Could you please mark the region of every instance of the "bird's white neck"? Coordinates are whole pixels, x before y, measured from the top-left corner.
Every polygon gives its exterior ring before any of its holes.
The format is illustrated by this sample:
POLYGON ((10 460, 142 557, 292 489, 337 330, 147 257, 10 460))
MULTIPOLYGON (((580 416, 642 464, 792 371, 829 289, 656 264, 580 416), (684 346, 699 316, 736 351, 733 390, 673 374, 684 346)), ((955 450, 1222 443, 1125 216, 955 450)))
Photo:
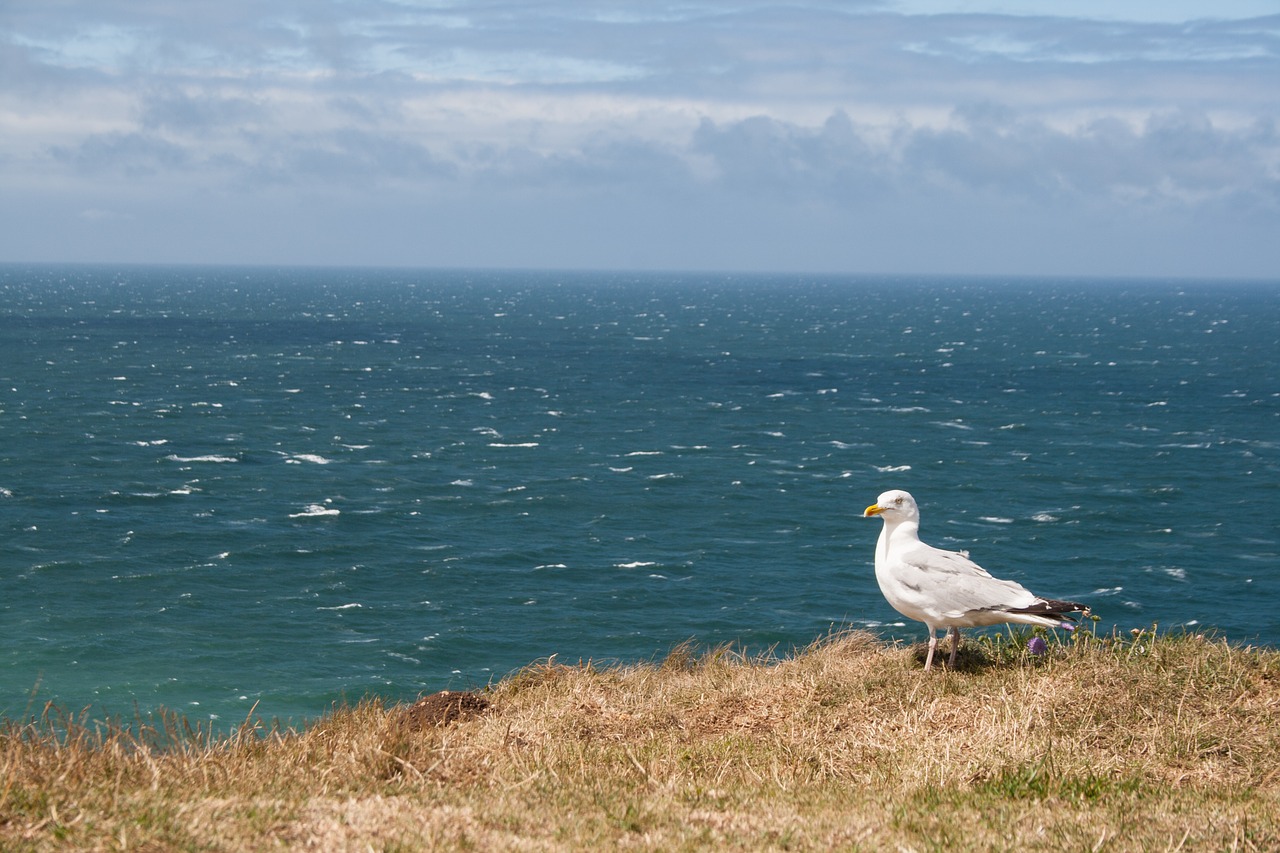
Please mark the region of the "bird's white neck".
POLYGON ((903 521, 893 522, 886 520, 884 524, 877 543, 877 563, 887 560, 892 550, 900 543, 911 541, 918 541, 918 521, 903 521))

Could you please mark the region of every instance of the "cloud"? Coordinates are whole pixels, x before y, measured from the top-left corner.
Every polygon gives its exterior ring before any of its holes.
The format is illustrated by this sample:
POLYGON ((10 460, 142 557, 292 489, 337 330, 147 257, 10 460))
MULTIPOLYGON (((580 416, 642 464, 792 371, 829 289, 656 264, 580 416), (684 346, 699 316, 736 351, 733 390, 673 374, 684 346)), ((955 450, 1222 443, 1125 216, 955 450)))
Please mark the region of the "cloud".
POLYGON ((215 90, 192 90, 168 89, 163 91, 140 96, 138 105, 139 111, 137 122, 143 128, 150 130, 166 129, 181 132, 201 134, 227 127, 243 127, 247 125, 261 125, 268 117, 265 105, 256 99, 242 95, 226 96, 215 90))
POLYGON ((856 204, 889 190, 897 172, 894 149, 875 143, 876 131, 857 128, 844 111, 836 111, 818 127, 810 128, 761 116, 720 124, 704 119, 692 137, 690 151, 703 156, 711 165, 712 182, 738 194, 761 195, 779 199, 819 198, 839 205, 844 199, 856 204))
POLYGON ((125 222, 132 221, 135 217, 130 213, 112 210, 92 208, 81 211, 77 216, 81 219, 90 222, 125 222))
MULTIPOLYGON (((21 220, 0 241, 0 257, 33 250, 58 257, 56 217, 91 210, 135 210, 135 236, 113 246, 140 261, 178 245, 146 238, 146 227, 198 196, 212 218, 202 224, 208 247, 182 242, 195 260, 235 251, 242 221, 304 205, 315 222, 348 236, 351 257, 395 253, 406 262, 433 260, 379 236, 405 233, 399 222, 433 220, 463 261, 576 265, 644 256, 701 265, 730 262, 738 234, 752 240, 751 263, 776 266, 801 261, 827 269, 860 262, 844 248, 821 243, 873 224, 877 259, 888 266, 919 264, 919 228, 960 231, 940 217, 980 210, 992 228, 1025 232, 1045 257, 1099 221, 1133 234, 1135 245, 1159 233, 1205 251, 1202 268, 1280 270, 1277 249, 1254 248, 1228 258, 1199 236, 1280 224, 1280 91, 1280 16, 1227 20, 1108 19, 995 11, 956 13, 939 3, 757 2, 478 2, 359 0, 335 5, 299 0, 181 4, 147 0, 16 2, 0 11, 1 193, 49 212, 42 237, 21 220), (640 240, 675 242, 679 250, 630 254, 624 238, 596 233, 595 222, 625 220, 640 240), (538 244, 482 231, 485 222, 550 233, 538 244), (543 219, 533 230, 519 216, 542 205, 543 219), (805 253, 769 244, 774 233, 805 253)), ((1033 254, 994 244, 983 254, 956 239, 953 252, 966 263, 1015 268, 1033 254)), ((280 258, 307 253, 299 236, 283 229, 280 258)), ((1120 255, 1098 262, 1133 268, 1120 255)), ((971 221, 970 240, 987 240, 971 221)))
POLYGON ((1116 120, 1098 120, 1065 132, 1043 123, 980 107, 956 110, 956 126, 942 130, 923 129, 912 134, 903 151, 904 166, 908 172, 933 177, 942 185, 954 185, 957 191, 992 192, 1044 204, 1104 199, 1136 211, 1164 202, 1185 206, 1216 200, 1275 207, 1280 197, 1274 162, 1277 151, 1274 120, 1239 129, 1217 126, 1206 114, 1183 111, 1151 115, 1139 129, 1116 120))
POLYGON ((89 175, 105 173, 119 174, 133 178, 160 176, 189 167, 191 160, 188 151, 183 147, 149 135, 138 133, 109 133, 89 136, 74 147, 54 146, 49 150, 53 159, 73 166, 78 172, 89 175))

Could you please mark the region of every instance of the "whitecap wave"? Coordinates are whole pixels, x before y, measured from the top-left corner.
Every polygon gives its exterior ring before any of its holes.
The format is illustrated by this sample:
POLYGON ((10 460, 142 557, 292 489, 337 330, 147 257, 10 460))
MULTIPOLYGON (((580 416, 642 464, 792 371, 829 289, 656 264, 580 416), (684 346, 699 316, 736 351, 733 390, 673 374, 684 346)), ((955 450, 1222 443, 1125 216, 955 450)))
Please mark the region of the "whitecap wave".
POLYGON ((417 665, 421 663, 419 659, 400 653, 389 651, 386 654, 390 657, 417 665))
POLYGON ((340 510, 332 507, 320 504, 310 504, 306 509, 301 512, 289 514, 290 518, 320 517, 331 516, 336 516, 340 514, 340 510))

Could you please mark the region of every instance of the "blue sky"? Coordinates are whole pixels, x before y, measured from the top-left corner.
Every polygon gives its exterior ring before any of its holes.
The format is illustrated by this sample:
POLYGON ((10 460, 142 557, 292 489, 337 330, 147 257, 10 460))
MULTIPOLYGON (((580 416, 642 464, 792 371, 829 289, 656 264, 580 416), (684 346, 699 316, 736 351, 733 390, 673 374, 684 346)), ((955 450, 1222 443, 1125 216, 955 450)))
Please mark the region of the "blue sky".
POLYGON ((7 0, 0 4, 0 260, 998 274, 1280 277, 1280 0, 1128 2, 756 0, 186 0, 7 0))

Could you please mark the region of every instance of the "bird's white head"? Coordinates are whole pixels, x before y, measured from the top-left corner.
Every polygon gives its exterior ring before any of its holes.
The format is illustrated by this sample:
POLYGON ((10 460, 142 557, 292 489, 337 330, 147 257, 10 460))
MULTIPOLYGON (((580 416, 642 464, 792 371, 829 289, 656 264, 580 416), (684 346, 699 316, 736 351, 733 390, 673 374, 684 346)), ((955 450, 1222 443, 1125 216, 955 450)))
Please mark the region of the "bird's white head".
POLYGON ((913 520, 918 520, 919 514, 916 502, 910 493, 902 490, 891 490, 881 494, 878 498, 876 503, 866 508, 864 512, 864 517, 883 516, 886 522, 897 522, 913 520))

